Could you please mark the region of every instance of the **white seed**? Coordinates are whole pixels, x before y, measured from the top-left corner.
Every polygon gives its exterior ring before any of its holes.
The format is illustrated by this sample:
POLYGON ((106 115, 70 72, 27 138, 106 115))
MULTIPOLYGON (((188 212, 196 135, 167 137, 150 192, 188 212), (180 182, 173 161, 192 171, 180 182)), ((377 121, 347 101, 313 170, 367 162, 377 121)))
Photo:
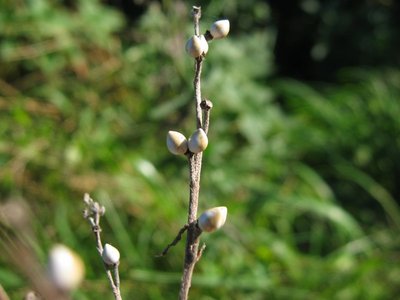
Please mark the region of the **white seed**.
POLYGON ((210 32, 213 38, 216 39, 221 39, 227 36, 229 32, 230 28, 230 24, 229 20, 225 19, 226 20, 219 20, 213 23, 213 24, 211 27, 210 32))
POLYGON ((222 227, 225 223, 227 215, 227 207, 223 206, 219 206, 221 207, 216 207, 209 209, 202 213, 198 219, 198 226, 199 226, 201 230, 208 232, 212 232, 222 227))
POLYGON ((201 35, 200 37, 202 49, 202 55, 206 55, 209 49, 209 46, 207 41, 204 35, 201 35))
POLYGON ((118 249, 113 246, 109 244, 105 244, 103 249, 102 256, 103 261, 108 265, 114 265, 118 263, 120 259, 120 253, 118 249))
POLYGON ((195 58, 202 56, 200 55, 205 55, 208 51, 209 47, 208 43, 204 36, 205 35, 198 36, 194 35, 187 41, 186 46, 185 48, 188 54, 195 58))
POLYGON ((199 36, 194 35, 188 40, 185 47, 188 54, 195 58, 199 57, 202 54, 203 50, 203 44, 199 36))
POLYGON ((85 269, 82 259, 74 251, 63 245, 59 244, 56 245, 50 250, 48 262, 48 271, 50 279, 57 288, 64 291, 70 291, 74 289, 79 285, 83 278, 85 269))
POLYGON ((169 131, 167 135, 167 145, 168 149, 172 154, 177 155, 184 154, 187 152, 188 146, 188 142, 185 136, 182 134, 176 131, 169 131))
POLYGON ((189 139, 188 143, 188 147, 191 152, 194 153, 199 153, 203 151, 207 148, 208 142, 208 138, 206 134, 202 128, 199 128, 193 133, 189 139))

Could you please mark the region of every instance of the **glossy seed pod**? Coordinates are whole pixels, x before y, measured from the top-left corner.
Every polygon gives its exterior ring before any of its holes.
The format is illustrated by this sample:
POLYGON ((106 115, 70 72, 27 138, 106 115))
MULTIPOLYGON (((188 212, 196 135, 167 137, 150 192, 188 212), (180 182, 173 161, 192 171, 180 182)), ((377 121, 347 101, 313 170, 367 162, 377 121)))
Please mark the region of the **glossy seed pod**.
POLYGON ((195 58, 199 57, 202 54, 203 50, 203 44, 200 37, 195 35, 194 35, 187 41, 185 49, 189 55, 195 58))
POLYGON ((229 32, 230 28, 230 24, 229 20, 225 19, 226 20, 219 20, 213 23, 213 24, 210 29, 210 32, 214 40, 215 39, 221 39, 227 36, 229 32))
POLYGON ((222 227, 225 223, 227 215, 227 207, 223 206, 219 206, 221 207, 216 207, 209 209, 202 213, 198 219, 198 225, 201 230, 208 232, 212 232, 222 227))
POLYGON ((59 244, 54 246, 50 251, 48 261, 48 272, 50 279, 57 288, 64 291, 69 291, 73 290, 78 287, 84 276, 84 272, 85 270, 83 262, 79 255, 64 245, 59 244))
POLYGON ((204 35, 201 35, 200 38, 202 50, 202 55, 206 55, 209 49, 209 46, 207 41, 204 35))
POLYGON ((193 133, 189 139, 188 143, 188 147, 191 152, 194 153, 199 153, 203 151, 207 148, 208 142, 208 138, 206 134, 202 128, 199 128, 193 133))
POLYGON ((109 244, 105 244, 103 249, 102 256, 103 261, 108 265, 114 265, 118 263, 120 259, 120 253, 118 249, 113 246, 109 244))
POLYGON ((187 41, 186 46, 185 48, 188 54, 195 58, 197 58, 201 56, 201 55, 205 55, 208 51, 209 47, 208 43, 204 35, 198 36, 194 35, 187 41))
POLYGON ((172 154, 177 155, 184 154, 187 152, 188 148, 188 142, 185 136, 182 134, 176 131, 169 131, 167 135, 167 141, 166 139, 168 149, 172 154))

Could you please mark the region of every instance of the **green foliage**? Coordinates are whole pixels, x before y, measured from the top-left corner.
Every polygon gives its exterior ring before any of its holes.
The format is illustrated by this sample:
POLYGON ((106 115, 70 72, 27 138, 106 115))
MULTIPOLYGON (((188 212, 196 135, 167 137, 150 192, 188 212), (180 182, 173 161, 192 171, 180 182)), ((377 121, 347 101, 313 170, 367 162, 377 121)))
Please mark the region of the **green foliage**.
MULTIPOLYGON (((399 71, 361 70, 340 72, 340 84, 312 87, 304 83, 284 78, 267 81, 274 73, 273 54, 275 31, 254 26, 270 18, 268 7, 255 1, 222 5, 214 1, 204 11, 201 25, 203 32, 212 22, 214 16, 225 15, 234 17, 232 32, 228 39, 212 42, 204 66, 203 95, 213 101, 214 107, 211 113, 210 144, 205 153, 200 200, 201 210, 218 205, 228 206, 228 221, 223 231, 201 237, 208 246, 196 268, 191 295, 194 299, 389 299, 397 296, 400 275, 397 267, 398 257, 400 214, 397 201, 400 190, 396 183, 399 171, 400 91, 399 71), (240 10, 247 21, 240 24, 240 10), (254 13, 255 24, 249 22, 254 13)), ((121 252, 122 293, 128 299, 174 299, 177 294, 183 257, 183 243, 177 244, 164 259, 155 257, 174 237, 184 223, 187 209, 187 169, 183 158, 170 156, 165 145, 165 136, 168 129, 183 131, 188 137, 194 129, 192 84, 193 62, 184 52, 184 43, 193 30, 189 16, 189 7, 179 2, 151 3, 133 28, 128 28, 121 14, 95 0, 79 1, 68 7, 57 1, 12 1, 0 5, 0 134, 0 185, 1 205, 19 199, 30 206, 27 221, 31 230, 29 241, 40 263, 44 265, 49 247, 56 242, 65 243, 81 254, 87 266, 87 280, 73 298, 92 299, 111 295, 89 228, 81 214, 83 193, 88 192, 108 209, 103 224, 103 240, 118 247, 121 252)), ((5 256, 0 256, 0 282, 13 298, 21 298, 30 283, 5 256)), ((0 249, 8 246, 2 235, 0 249)))
MULTIPOLYGON (((360 218, 365 217, 355 212, 362 204, 376 210, 374 218, 367 216, 371 222, 375 222, 381 215, 383 209, 398 227, 400 216, 395 198, 399 195, 396 179, 400 166, 395 154, 400 146, 398 139, 400 124, 398 116, 400 106, 397 100, 399 93, 397 81, 399 76, 397 72, 389 71, 376 73, 370 72, 353 71, 344 73, 343 77, 347 78, 345 83, 340 89, 334 88, 327 89, 323 95, 298 82, 286 80, 278 82, 276 86, 289 98, 290 111, 295 113, 297 121, 296 128, 292 135, 292 141, 299 149, 299 157, 310 165, 320 164, 323 160, 330 168, 320 168, 319 174, 331 182, 339 199, 360 218), (358 185, 361 189, 355 200, 354 196, 354 185, 358 185), (377 203, 372 203, 371 198, 377 203), (353 188, 349 189, 349 183, 353 188)), ((368 218, 363 220, 368 223, 368 218)))

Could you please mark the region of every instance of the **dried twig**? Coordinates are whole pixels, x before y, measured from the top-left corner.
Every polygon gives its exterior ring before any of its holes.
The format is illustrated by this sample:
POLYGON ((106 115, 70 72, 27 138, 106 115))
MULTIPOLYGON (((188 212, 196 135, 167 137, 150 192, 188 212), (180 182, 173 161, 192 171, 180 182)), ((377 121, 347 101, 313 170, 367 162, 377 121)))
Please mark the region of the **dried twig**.
MULTIPOLYGON (((202 152, 188 155, 189 164, 190 190, 189 200, 188 219, 187 239, 186 243, 184 265, 183 273, 180 290, 179 299, 184 300, 188 299, 188 295, 191 284, 192 276, 194 268, 201 255, 202 249, 199 253, 199 238, 201 231, 196 225, 199 196, 200 186, 200 178, 202 163, 202 152)), ((195 62, 195 73, 193 82, 196 108, 196 122, 197 128, 201 128, 203 125, 201 89, 201 75, 203 59, 203 56, 199 56, 195 62)), ((195 35, 199 35, 199 20, 201 16, 201 8, 194 6, 192 12, 195 31, 195 35)), ((204 109, 206 117, 207 130, 208 132, 209 118, 209 109, 204 109)))
POLYGON ((185 224, 180 230, 174 240, 169 244, 166 247, 160 254, 156 255, 156 257, 161 257, 166 255, 171 247, 175 246, 181 239, 184 232, 188 229, 189 225, 187 224, 185 224))
MULTIPOLYGON (((100 257, 102 257, 103 251, 103 245, 101 239, 101 234, 100 219, 105 213, 105 207, 94 201, 88 194, 84 194, 84 202, 86 206, 83 212, 84 219, 87 219, 91 226, 92 231, 95 235, 97 247, 96 247, 100 257)), ((107 276, 111 286, 114 297, 117 300, 122 300, 120 289, 120 283, 118 267, 118 263, 111 266, 107 264, 103 261, 107 276)))
MULTIPOLYGON (((203 151, 207 145, 208 141, 203 148, 199 151, 191 143, 194 133, 189 139, 188 144, 188 150, 181 151, 182 140, 186 140, 184 136, 178 132, 169 131, 167 138, 167 144, 170 151, 174 154, 184 154, 188 157, 189 171, 189 197, 188 218, 187 223, 179 232, 173 242, 168 245, 159 256, 165 256, 170 248, 179 242, 184 232, 187 231, 184 264, 179 296, 179 300, 187 300, 192 280, 192 276, 195 265, 200 259, 205 248, 205 245, 199 248, 200 236, 203 230, 210 232, 217 229, 217 227, 205 230, 204 223, 210 214, 216 216, 214 211, 201 216, 198 221, 197 215, 199 199, 200 185, 203 151)), ((210 114, 213 105, 211 101, 207 99, 202 99, 201 94, 201 77, 203 61, 208 49, 207 41, 214 38, 208 30, 206 33, 207 37, 204 41, 204 36, 200 36, 200 30, 199 21, 201 17, 201 7, 193 6, 192 12, 194 27, 194 35, 186 44, 186 50, 195 60, 194 78, 193 80, 196 123, 197 132, 207 135, 209 130, 210 114)), ((221 38, 227 34, 229 30, 229 21, 222 20, 214 23, 211 30, 216 37, 221 38)), ((217 207, 217 212, 223 211, 221 222, 218 226, 222 226, 226 218, 226 207, 217 207)))

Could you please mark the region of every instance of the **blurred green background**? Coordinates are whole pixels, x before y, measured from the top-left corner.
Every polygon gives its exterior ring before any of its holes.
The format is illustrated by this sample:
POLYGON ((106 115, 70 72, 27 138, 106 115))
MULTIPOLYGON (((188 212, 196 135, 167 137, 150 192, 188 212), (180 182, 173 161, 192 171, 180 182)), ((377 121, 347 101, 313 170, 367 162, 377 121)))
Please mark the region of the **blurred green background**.
MULTIPOLYGON (((213 100, 208 148, 205 152, 200 195, 200 210, 225 204, 229 210, 227 223, 221 231, 201 237, 207 247, 195 271, 190 299, 393 299, 400 294, 400 184, 400 70, 400 2, 391 0, 331 1, 314 0, 294 1, 225 0, 221 1, 202 1, 201 32, 205 31, 216 19, 225 17, 231 20, 231 32, 227 39, 211 42, 203 73, 203 96, 213 100)), ((164 143, 167 130, 178 130, 189 136, 195 127, 192 83, 194 63, 184 51, 185 42, 194 31, 189 12, 193 4, 181 1, 5 0, 0 3, 0 194, 3 223, 7 222, 4 212, 16 203, 23 208, 23 226, 6 229, 32 247, 34 256, 45 266, 48 249, 55 243, 64 243, 80 254, 86 263, 86 279, 73 299, 113 299, 88 223, 82 218, 83 194, 87 192, 106 207, 107 212, 102 221, 103 241, 117 246, 121 253, 122 294, 127 299, 177 299, 183 259, 184 243, 177 244, 164 259, 155 257, 174 237, 186 220, 188 195, 188 173, 186 159, 170 155, 164 143)), ((8 240, 1 230, 0 281, 12 299, 21 299, 31 284, 6 254, 8 240)))

